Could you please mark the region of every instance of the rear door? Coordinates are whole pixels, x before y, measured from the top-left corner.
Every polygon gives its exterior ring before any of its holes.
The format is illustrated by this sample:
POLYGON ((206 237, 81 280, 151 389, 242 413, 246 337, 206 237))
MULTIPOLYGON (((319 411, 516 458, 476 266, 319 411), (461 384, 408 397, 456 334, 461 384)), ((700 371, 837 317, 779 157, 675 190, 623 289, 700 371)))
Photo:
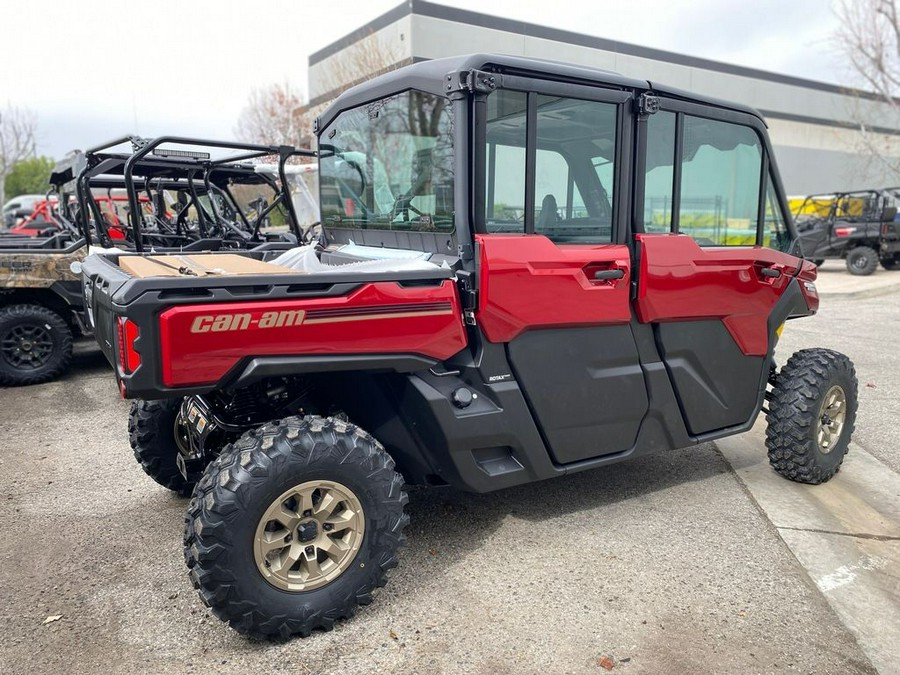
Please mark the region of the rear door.
POLYGON ((557 462, 564 464, 631 449, 649 402, 630 326, 631 256, 625 233, 629 190, 632 133, 631 92, 559 84, 504 76, 504 88, 488 96, 479 125, 484 144, 480 147, 484 170, 484 199, 476 199, 480 290, 477 322, 487 340, 505 345, 512 374, 520 385, 557 462))
POLYGON ((662 98, 660 109, 639 126, 640 143, 647 148, 636 213, 636 251, 639 263, 636 311, 639 322, 652 324, 657 344, 673 384, 689 431, 696 436, 747 423, 754 413, 768 374, 768 358, 775 338, 768 318, 798 269, 799 259, 786 253, 790 247, 777 173, 768 159, 771 150, 761 121, 751 115, 662 98))
POLYGON ((829 217, 809 217, 806 221, 798 224, 798 237, 800 241, 799 247, 805 257, 814 260, 832 255, 832 240, 833 220, 829 217))

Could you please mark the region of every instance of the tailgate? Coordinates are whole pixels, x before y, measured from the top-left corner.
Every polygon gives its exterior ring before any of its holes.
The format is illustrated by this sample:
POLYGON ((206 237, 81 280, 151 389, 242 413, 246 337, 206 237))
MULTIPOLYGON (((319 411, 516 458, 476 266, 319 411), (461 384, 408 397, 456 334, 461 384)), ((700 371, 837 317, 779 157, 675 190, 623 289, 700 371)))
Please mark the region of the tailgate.
POLYGON ((410 369, 424 368, 461 350, 467 344, 458 292, 449 268, 423 272, 294 274, 260 277, 247 276, 134 278, 122 271, 111 256, 90 255, 83 266, 85 293, 97 341, 116 371, 123 396, 130 398, 158 398, 195 393, 246 383, 251 375, 289 374, 313 370, 352 369, 380 364, 388 370, 403 362, 410 369))

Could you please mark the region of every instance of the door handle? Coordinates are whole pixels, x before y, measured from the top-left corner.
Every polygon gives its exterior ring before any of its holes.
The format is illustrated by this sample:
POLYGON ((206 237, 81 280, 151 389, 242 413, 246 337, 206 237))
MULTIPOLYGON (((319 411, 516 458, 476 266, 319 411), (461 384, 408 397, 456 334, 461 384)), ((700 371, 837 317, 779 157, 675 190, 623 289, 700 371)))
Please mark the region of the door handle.
POLYGON ((617 269, 600 270, 594 273, 594 279, 599 280, 612 280, 624 278, 625 273, 623 269, 617 269))
POLYGON ((760 273, 764 276, 772 278, 778 278, 783 274, 780 270, 773 268, 765 267, 760 269, 760 273))

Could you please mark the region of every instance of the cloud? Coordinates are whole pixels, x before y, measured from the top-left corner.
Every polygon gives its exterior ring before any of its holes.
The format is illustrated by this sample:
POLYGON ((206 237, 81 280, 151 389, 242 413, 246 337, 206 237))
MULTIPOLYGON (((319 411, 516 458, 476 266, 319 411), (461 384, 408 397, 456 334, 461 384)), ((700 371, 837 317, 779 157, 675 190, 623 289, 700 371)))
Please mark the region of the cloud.
MULTIPOLYGON (((34 108, 40 116, 40 152, 58 157, 73 147, 91 145, 124 133, 177 133, 232 138, 236 120, 252 89, 287 80, 305 89, 307 56, 396 5, 401 0, 333 0, 325 5, 289 0, 271 0, 263 4, 234 0, 155 0, 152 7, 120 0, 81 0, 70 3, 34 0, 23 3, 0 3, 0 25, 33 26, 37 29, 5 31, 4 50, 20 57, 6 63, 0 87, 0 101, 34 108)), ((835 81, 836 76, 825 41, 836 23, 826 1, 795 3, 772 0, 699 0, 689 3, 654 0, 595 0, 589 3, 574 0, 534 3, 509 0, 445 0, 446 4, 626 42, 810 78, 835 81)))

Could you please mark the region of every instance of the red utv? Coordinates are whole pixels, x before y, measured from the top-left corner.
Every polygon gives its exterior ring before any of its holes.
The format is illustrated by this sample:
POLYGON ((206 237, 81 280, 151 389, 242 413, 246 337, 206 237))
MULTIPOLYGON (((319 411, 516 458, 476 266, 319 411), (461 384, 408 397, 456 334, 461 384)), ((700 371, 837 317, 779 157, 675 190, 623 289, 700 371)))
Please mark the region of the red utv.
POLYGON ((193 583, 215 614, 243 633, 281 637, 329 628, 368 601, 394 565, 407 521, 405 484, 444 485, 482 493, 594 468, 645 454, 680 448, 747 431, 764 410, 769 422, 766 444, 773 469, 792 480, 819 484, 838 472, 854 426, 858 387, 850 359, 827 349, 802 350, 777 367, 774 353, 785 322, 817 312, 816 267, 800 257, 765 125, 758 112, 591 68, 511 57, 478 55, 418 63, 359 85, 340 96, 317 120, 322 230, 319 243, 286 252, 255 251, 182 257, 106 253, 84 263, 84 285, 101 347, 115 369, 122 396, 136 399, 129 424, 130 443, 145 471, 168 489, 192 495, 185 530, 185 555, 193 583))

